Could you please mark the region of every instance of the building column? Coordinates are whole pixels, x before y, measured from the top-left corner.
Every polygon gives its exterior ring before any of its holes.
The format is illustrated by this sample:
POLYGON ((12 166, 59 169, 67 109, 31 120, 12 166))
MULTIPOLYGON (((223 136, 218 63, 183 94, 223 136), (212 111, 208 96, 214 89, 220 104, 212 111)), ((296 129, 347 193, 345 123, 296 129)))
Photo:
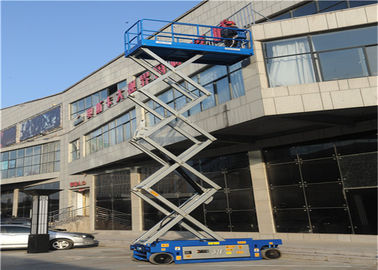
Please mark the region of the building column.
POLYGON ((249 157, 249 162, 253 188, 257 219, 260 234, 273 234, 276 232, 275 229, 270 197, 268 181, 267 177, 266 172, 265 164, 263 160, 261 151, 251 151, 248 153, 249 157))
POLYGON ((13 198, 12 211, 12 215, 13 217, 17 217, 18 213, 18 207, 19 193, 19 189, 14 189, 13 192, 13 198))
MULTIPOLYGON (((143 210, 142 208, 143 206, 141 198, 132 193, 131 194, 131 215, 132 231, 138 231, 138 232, 143 230, 143 210)), ((140 173, 138 169, 138 167, 135 167, 130 170, 130 187, 131 189, 135 186, 140 183, 140 173)))
MULTIPOLYGON (((90 199, 89 206, 89 213, 90 219, 89 217, 90 223, 90 229, 91 231, 95 231, 95 227, 96 211, 96 196, 95 187, 96 189, 95 182, 95 176, 91 176, 89 194, 89 201, 90 199)), ((89 183, 89 178, 88 181, 89 183)), ((86 180, 87 182, 87 179, 86 180)))

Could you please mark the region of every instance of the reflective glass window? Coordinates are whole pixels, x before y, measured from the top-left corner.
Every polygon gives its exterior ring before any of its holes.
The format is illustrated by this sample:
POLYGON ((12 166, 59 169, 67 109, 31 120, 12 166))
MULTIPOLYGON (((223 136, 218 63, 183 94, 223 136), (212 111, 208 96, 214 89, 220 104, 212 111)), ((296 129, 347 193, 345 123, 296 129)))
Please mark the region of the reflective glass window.
MULTIPOLYGON (((333 3, 333 5, 329 5, 329 6, 319 11, 319 13, 328 12, 334 11, 342 9, 346 9, 347 8, 347 4, 346 1, 329 1, 332 2, 336 2, 338 3, 333 3)), ((322 2, 324 1, 320 1, 318 2, 322 2)), ((326 2, 325 0, 324 2, 326 2)))
POLYGON ((270 185, 274 186, 287 185, 291 185, 300 184, 301 182, 301 178, 300 174, 299 165, 296 163, 286 163, 282 164, 268 164, 266 168, 268 177, 270 180, 271 178, 270 185))
POLYGON ((313 14, 315 14, 317 11, 316 3, 315 2, 311 2, 309 3, 304 5, 294 10, 293 11, 293 17, 298 17, 305 16, 313 14))
POLYGON ((354 227, 355 233, 364 234, 377 235, 377 194, 378 190, 375 186, 375 188, 350 189, 346 189, 346 193, 354 227))
POLYGON ((369 76, 365 60, 365 57, 362 48, 356 48, 354 49, 349 49, 337 51, 319 53, 319 57, 321 69, 322 77, 324 81, 351 78, 369 76))
POLYGON ((233 210, 230 215, 232 227, 232 231, 241 232, 258 232, 257 220, 255 211, 235 211, 233 210))
POLYGON ((305 189, 308 206, 312 208, 321 207, 346 207, 346 202, 343 193, 343 187, 341 181, 336 183, 316 184, 306 185, 305 189))
POLYGON ((206 212, 206 225, 211 229, 215 231, 230 231, 230 223, 229 216, 227 213, 223 212, 206 212))
POLYGON ((202 102, 201 101, 202 109, 203 110, 205 110, 210 108, 216 105, 215 104, 214 89, 213 84, 209 84, 209 85, 204 86, 205 89, 211 93, 212 94, 208 97, 202 102))
POLYGON ((264 158, 267 163, 274 163, 289 162, 296 161, 297 158, 296 149, 295 147, 281 147, 279 148, 271 149, 267 149, 263 151, 264 155, 264 158))
POLYGON ((378 59, 377 54, 378 47, 376 46, 369 46, 371 47, 366 47, 366 52, 368 60, 368 64, 370 69, 370 74, 373 75, 378 75, 377 67, 378 63, 378 59))
POLYGON ((351 226, 348 215, 348 212, 346 208, 331 208, 327 209, 312 209, 309 211, 312 227, 313 233, 341 233, 339 234, 351 233, 351 226))
POLYGON ((301 146, 296 147, 296 150, 300 159, 311 159, 327 157, 332 157, 335 153, 334 148, 334 144, 332 143, 324 143, 322 144, 316 144, 301 146))
POLYGON ((273 208, 304 208, 305 206, 305 201, 302 187, 298 185, 294 186, 289 186, 271 187, 270 191, 272 203, 273 208))
POLYGON ((285 232, 302 233, 309 232, 310 228, 308 216, 306 209, 275 209, 273 213, 277 233, 278 232, 285 232))
POLYGON ((364 1, 358 0, 349 0, 349 3, 350 7, 356 7, 366 5, 373 4, 377 4, 377 1, 368 1, 362 0, 364 1))
POLYGON ((356 187, 377 186, 377 153, 365 153, 367 154, 362 154, 346 156, 342 156, 339 160, 344 182, 346 187, 356 187))
POLYGON ((240 70, 230 74, 230 79, 232 91, 232 97, 235 98, 246 95, 245 94, 244 85, 244 81, 242 75, 242 71, 240 70))
POLYGON ((346 48, 364 45, 371 45, 377 43, 377 26, 371 26, 369 27, 361 28, 330 33, 314 35, 312 36, 312 40, 314 48, 317 51, 346 48))
POLYGON ((337 154, 342 155, 354 154, 359 153, 370 152, 374 152, 378 150, 377 147, 377 138, 375 134, 373 136, 369 136, 348 140, 344 140, 336 142, 336 148, 337 154))
POLYGON ((252 190, 250 189, 245 189, 243 190, 234 190, 230 191, 229 196, 229 205, 232 210, 232 211, 237 210, 242 210, 255 209, 253 194, 252 190))
POLYGON ((276 16, 270 19, 273 21, 281 20, 286 19, 288 19, 292 17, 291 14, 290 10, 289 12, 284 13, 280 15, 276 16))
POLYGON ((216 88, 218 100, 218 104, 220 104, 225 103, 225 102, 230 100, 231 99, 231 95, 229 87, 228 78, 226 77, 216 82, 216 88))
POLYGON ((223 210, 227 208, 227 204, 226 195, 224 192, 225 191, 219 191, 214 194, 212 202, 207 205, 205 205, 206 210, 211 211, 219 210, 223 210))
POLYGON ((231 189, 251 188, 252 187, 252 183, 250 171, 248 167, 244 168, 228 171, 226 174, 227 187, 231 189))
POLYGON ((340 181, 340 173, 338 167, 337 162, 335 158, 324 158, 326 159, 310 160, 306 160, 302 162, 301 169, 304 182, 313 183, 325 182, 340 181))

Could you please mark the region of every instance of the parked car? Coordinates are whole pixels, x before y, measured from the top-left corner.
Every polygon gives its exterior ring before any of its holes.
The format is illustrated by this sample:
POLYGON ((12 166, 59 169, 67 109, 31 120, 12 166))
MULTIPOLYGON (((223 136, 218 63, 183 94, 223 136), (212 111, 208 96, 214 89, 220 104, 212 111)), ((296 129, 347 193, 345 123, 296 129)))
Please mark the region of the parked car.
POLYGON ((24 225, 31 226, 31 220, 30 218, 20 217, 2 217, 1 220, 1 224, 19 224, 24 225))
MULTIPOLYGON (((59 250, 63 250, 68 249, 75 247, 92 246, 98 246, 98 241, 94 239, 94 235, 83 233, 70 232, 56 231, 51 230, 47 233, 49 233, 50 243, 51 249, 59 250)), ((15 224, 1 224, 0 226, 1 230, 0 235, 0 249, 28 248, 28 238, 31 230, 30 226, 15 224)))

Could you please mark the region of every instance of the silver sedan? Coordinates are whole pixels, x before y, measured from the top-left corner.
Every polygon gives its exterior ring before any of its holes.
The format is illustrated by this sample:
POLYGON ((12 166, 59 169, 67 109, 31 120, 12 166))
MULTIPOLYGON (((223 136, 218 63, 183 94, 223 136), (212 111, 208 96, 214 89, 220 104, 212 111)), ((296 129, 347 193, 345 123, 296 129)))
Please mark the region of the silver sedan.
MULTIPOLYGON (((98 246, 98 241, 94 239, 94 235, 83 233, 75 233, 60 231, 49 231, 50 245, 52 249, 60 250, 69 249, 74 247, 85 246, 98 246)), ((0 241, 0 249, 28 248, 28 240, 30 232, 30 226, 21 225, 13 224, 1 224, 0 241)))

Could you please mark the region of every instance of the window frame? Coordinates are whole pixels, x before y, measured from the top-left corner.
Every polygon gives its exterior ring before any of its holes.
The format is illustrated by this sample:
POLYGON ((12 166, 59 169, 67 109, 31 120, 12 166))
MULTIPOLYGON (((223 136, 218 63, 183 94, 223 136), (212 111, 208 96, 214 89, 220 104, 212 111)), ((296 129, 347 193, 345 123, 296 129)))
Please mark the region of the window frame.
POLYGON ((268 67, 268 62, 274 59, 284 59, 289 57, 305 55, 309 55, 312 63, 315 80, 315 82, 323 82, 337 80, 357 78, 361 78, 361 76, 344 78, 340 78, 329 80, 324 80, 323 75, 322 64, 320 63, 320 59, 319 54, 323 53, 340 51, 344 51, 354 49, 362 49, 364 58, 364 64, 367 70, 367 76, 362 76, 363 77, 371 76, 375 76, 372 72, 367 55, 366 48, 369 47, 378 46, 378 42, 374 44, 366 44, 355 46, 341 47, 343 48, 328 49, 316 50, 314 47, 313 38, 314 36, 332 33, 337 33, 346 31, 362 29, 366 29, 374 26, 378 28, 377 24, 370 24, 363 27, 357 27, 349 29, 338 31, 331 31, 315 34, 299 35, 295 38, 289 37, 291 38, 282 39, 270 40, 263 42, 263 55, 264 59, 266 76, 267 78, 269 87, 274 87, 287 86, 289 85, 278 85, 272 86, 271 80, 268 67), (278 41, 284 41, 299 38, 306 38, 310 51, 308 52, 289 54, 285 55, 275 56, 268 57, 267 44, 278 41))

